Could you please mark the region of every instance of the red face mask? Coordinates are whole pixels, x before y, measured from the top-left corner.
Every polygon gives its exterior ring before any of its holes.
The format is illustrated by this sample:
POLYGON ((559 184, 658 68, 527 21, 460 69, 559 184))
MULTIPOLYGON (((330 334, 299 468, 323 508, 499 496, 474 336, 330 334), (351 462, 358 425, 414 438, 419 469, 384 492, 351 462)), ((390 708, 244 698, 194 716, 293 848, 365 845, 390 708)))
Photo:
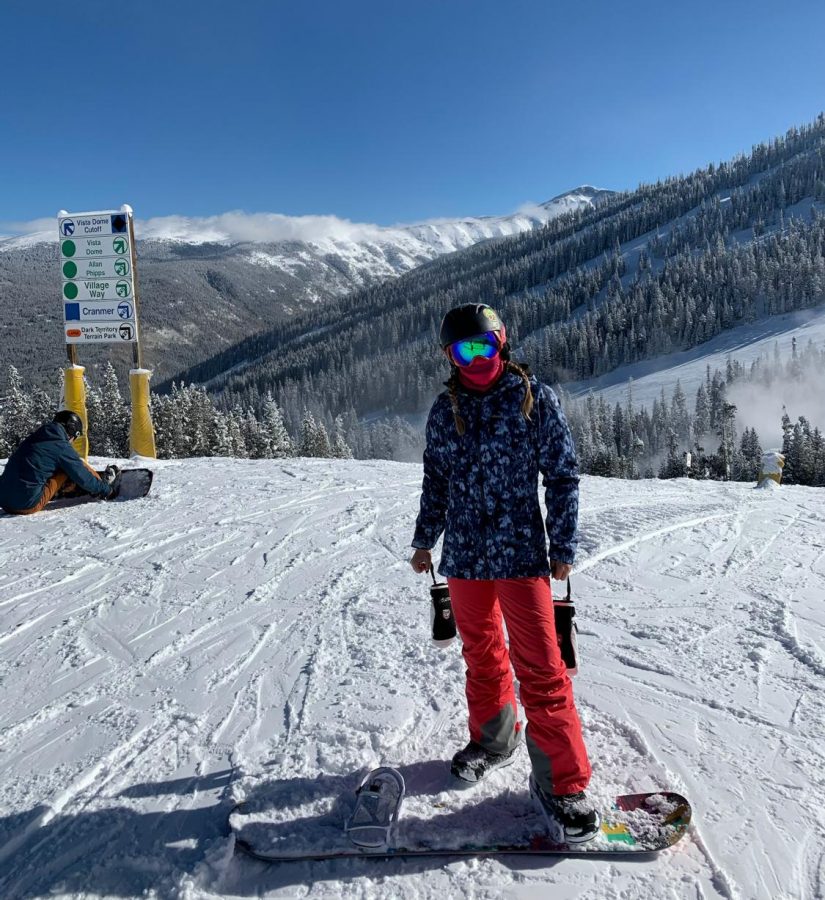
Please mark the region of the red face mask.
POLYGON ((500 377, 504 370, 504 361, 498 352, 491 358, 476 357, 468 366, 457 367, 459 378, 463 386, 471 390, 482 392, 490 388, 500 377))

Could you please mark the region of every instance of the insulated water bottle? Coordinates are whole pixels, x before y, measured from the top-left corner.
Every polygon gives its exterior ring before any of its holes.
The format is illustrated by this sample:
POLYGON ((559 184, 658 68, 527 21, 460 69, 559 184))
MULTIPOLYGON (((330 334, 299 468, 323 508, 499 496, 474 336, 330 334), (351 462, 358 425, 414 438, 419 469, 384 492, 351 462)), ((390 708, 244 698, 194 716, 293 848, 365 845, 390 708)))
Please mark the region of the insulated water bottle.
POLYGON ((569 577, 567 583, 567 591, 565 599, 554 599, 554 613, 556 633, 562 659, 567 669, 568 675, 575 675, 578 671, 577 644, 576 636, 577 628, 575 621, 575 610, 571 595, 571 585, 569 577))
POLYGON ((430 572, 434 584, 430 587, 431 601, 431 612, 432 640, 437 646, 445 647, 452 643, 456 636, 456 626, 452 611, 448 587, 447 583, 436 583, 434 569, 431 565, 430 572))

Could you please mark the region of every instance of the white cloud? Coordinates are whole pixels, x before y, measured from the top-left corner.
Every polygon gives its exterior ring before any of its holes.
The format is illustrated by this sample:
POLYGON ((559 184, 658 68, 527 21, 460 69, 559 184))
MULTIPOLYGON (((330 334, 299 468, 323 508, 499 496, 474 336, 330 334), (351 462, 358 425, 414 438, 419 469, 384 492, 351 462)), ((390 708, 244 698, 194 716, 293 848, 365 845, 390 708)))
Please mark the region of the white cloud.
POLYGON ((168 216, 135 221, 138 237, 176 239, 192 242, 214 241, 223 242, 272 242, 291 241, 312 242, 322 240, 362 241, 380 239, 386 230, 376 225, 356 223, 330 215, 324 216, 299 216, 295 217, 274 213, 245 213, 241 211, 233 211, 214 216, 202 217, 168 216))
POLYGON ((57 216, 52 217, 45 217, 27 221, 14 221, 0 220, 0 231, 4 237, 9 236, 29 235, 46 231, 53 230, 55 234, 55 240, 57 237, 57 216))
MULTIPOLYGON (((394 229, 366 223, 357 223, 331 215, 288 216, 275 213, 246 213, 239 210, 208 217, 193 217, 174 215, 144 219, 136 218, 135 225, 137 237, 141 239, 170 239, 196 243, 209 242, 233 243, 238 242, 275 242, 290 241, 313 242, 328 240, 360 242, 386 238, 394 229)), ((54 217, 23 221, 0 221, 0 237, 5 238, 33 238, 57 240, 57 221, 54 217)))
MULTIPOLYGON (((332 215, 289 216, 276 213, 248 213, 238 210, 207 217, 172 215, 146 219, 136 218, 136 234, 139 239, 168 239, 194 243, 214 242, 225 243, 252 242, 258 243, 297 242, 317 243, 327 241, 360 243, 392 240, 423 230, 452 229, 464 236, 459 245, 464 246, 481 238, 519 231, 528 226, 523 220, 525 216, 533 220, 545 221, 553 216, 587 202, 587 197, 574 190, 543 205, 531 203, 524 204, 510 216, 494 217, 434 218, 414 223, 385 226, 355 222, 332 215)), ((0 240, 11 240, 19 244, 58 239, 56 216, 28 221, 0 221, 0 240)))

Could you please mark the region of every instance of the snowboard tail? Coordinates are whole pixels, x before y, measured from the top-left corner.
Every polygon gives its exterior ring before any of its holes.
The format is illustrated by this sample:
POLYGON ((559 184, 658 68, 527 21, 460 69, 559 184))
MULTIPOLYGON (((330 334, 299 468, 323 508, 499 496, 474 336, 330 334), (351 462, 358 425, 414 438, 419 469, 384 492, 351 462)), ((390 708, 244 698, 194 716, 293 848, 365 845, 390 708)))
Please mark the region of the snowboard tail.
POLYGON ((144 498, 149 492, 151 488, 153 480, 153 471, 143 468, 138 468, 134 469, 124 469, 121 473, 120 493, 114 502, 144 498))
MULTIPOLYGON (((602 820, 599 834, 586 843, 560 843, 550 838, 544 820, 527 795, 508 792, 500 797, 441 811, 452 805, 416 796, 417 809, 427 814, 400 818, 395 810, 397 822, 387 831, 389 844, 382 846, 357 846, 346 837, 354 799, 335 804, 320 815, 292 816, 286 796, 265 797, 238 805, 229 816, 237 847, 255 858, 276 862, 366 857, 386 858, 517 855, 573 856, 594 854, 609 857, 621 855, 655 853, 675 844, 687 831, 691 818, 691 806, 683 796, 672 792, 642 793, 617 796, 611 808, 600 812, 602 820)), ((321 785, 313 792, 310 788, 295 812, 318 810, 321 785)), ((361 783, 367 783, 371 773, 361 783)))

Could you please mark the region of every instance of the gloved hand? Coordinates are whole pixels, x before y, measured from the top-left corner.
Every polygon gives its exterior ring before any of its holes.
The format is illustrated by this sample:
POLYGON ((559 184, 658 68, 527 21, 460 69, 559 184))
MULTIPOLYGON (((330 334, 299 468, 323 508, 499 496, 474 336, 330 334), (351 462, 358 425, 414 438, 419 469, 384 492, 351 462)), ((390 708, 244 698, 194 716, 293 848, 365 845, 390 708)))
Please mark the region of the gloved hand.
POLYGON ((110 486, 110 493, 104 498, 108 501, 116 499, 120 492, 122 476, 121 470, 116 466, 107 467, 107 475, 109 467, 114 470, 111 479, 105 478, 104 479, 110 486))
POLYGON ((117 479, 119 480, 121 470, 116 464, 109 464, 104 470, 102 477, 108 484, 112 484, 117 479))

